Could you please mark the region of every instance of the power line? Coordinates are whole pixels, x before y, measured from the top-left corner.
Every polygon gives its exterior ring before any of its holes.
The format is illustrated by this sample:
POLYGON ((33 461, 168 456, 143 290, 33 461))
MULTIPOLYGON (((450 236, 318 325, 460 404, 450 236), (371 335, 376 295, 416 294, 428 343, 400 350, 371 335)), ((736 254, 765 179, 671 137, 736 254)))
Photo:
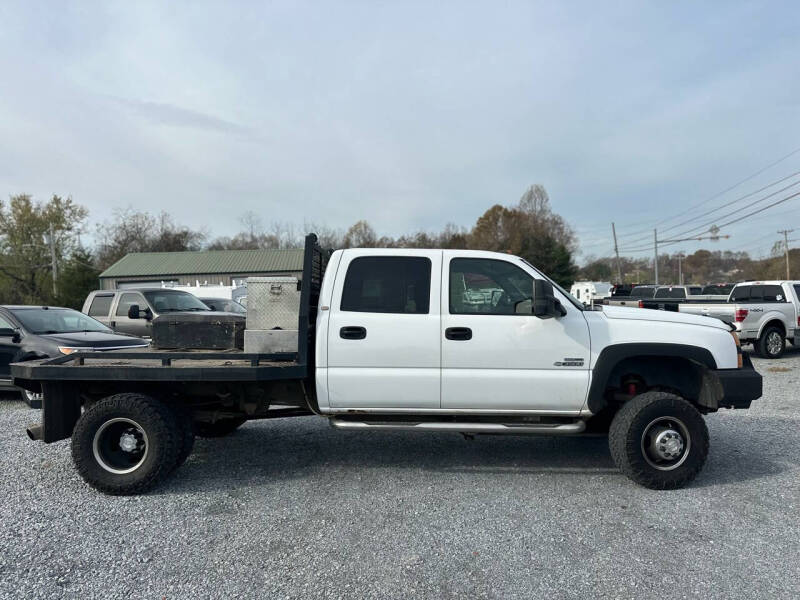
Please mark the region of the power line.
MULTIPOLYGON (((729 207, 765 190, 771 187, 794 177, 800 175, 800 171, 797 171, 787 176, 742 196, 732 201, 720 205, 693 218, 678 224, 666 228, 661 231, 666 232, 691 222, 692 220, 701 218, 718 211, 729 207)), ((791 185, 798 185, 796 183, 791 185)))
MULTIPOLYGON (((716 193, 684 211, 678 214, 655 223, 654 227, 681 217, 734 189, 747 182, 787 159, 800 152, 800 146, 790 152, 729 187, 721 191, 716 193)), ((641 231, 620 235, 620 239, 626 237, 645 233, 649 230, 641 230, 641 231)))
MULTIPOLYGON (((757 214, 800 195, 800 191, 789 196, 760 208, 745 215, 716 226, 717 230, 740 221, 750 216, 757 214)), ((680 237, 703 233, 706 227, 713 225, 715 220, 713 220, 676 234, 675 235, 680 237)), ((770 198, 799 184, 800 180, 769 194, 753 202, 750 207, 754 206, 770 198)), ((627 252, 650 249, 654 246, 650 244, 635 248, 622 248, 627 252)), ((662 245, 668 245, 675 242, 665 241, 662 245)), ((734 214, 746 209, 743 208, 733 212, 734 214)))
MULTIPOLYGON (((800 174, 800 171, 798 171, 751 192, 731 201, 690 219, 664 229, 663 232, 669 231, 683 225, 690 223, 694 220, 732 206, 752 196, 778 184, 788 180, 800 174)), ((796 185, 800 184, 800 180, 795 182, 760 199, 753 202, 750 206, 757 204, 771 197, 796 185)), ((684 235, 688 235, 707 226, 712 225, 716 219, 714 219, 702 225, 691 228, 679 234, 674 234, 679 236, 684 235)), ((647 235, 629 241, 628 244, 636 244, 650 238, 649 232, 647 235)))

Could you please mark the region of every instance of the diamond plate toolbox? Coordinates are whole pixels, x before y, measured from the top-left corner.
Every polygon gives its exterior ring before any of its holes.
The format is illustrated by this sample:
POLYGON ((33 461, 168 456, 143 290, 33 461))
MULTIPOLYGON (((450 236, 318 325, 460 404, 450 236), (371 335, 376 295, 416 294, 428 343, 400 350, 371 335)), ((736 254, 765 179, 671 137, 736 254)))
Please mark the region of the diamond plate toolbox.
POLYGON ((300 299, 299 280, 295 277, 249 277, 247 281, 247 308, 246 325, 247 329, 262 330, 268 330, 276 328, 298 330, 300 299))

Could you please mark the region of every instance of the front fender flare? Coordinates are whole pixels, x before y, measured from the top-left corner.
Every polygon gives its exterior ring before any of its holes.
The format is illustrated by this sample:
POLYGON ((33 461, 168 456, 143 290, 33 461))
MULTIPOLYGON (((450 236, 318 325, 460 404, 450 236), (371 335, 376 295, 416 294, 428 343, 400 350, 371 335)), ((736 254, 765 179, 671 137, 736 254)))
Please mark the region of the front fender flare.
POLYGON ((628 358, 647 357, 671 357, 684 358, 700 364, 712 370, 717 368, 716 360, 707 348, 684 344, 658 343, 622 343, 608 346, 601 351, 592 369, 592 378, 587 399, 587 407, 594 415, 606 406, 605 391, 606 385, 613 370, 620 362, 628 358))

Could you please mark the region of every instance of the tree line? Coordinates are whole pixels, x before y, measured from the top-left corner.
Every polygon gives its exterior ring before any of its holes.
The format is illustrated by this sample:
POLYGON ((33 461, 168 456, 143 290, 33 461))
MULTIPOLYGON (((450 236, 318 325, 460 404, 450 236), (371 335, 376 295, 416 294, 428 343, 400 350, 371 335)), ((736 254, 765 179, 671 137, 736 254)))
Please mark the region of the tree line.
POLYGON ((397 237, 379 235, 367 221, 359 220, 347 229, 335 229, 319 223, 305 223, 301 229, 290 224, 275 223, 265 226, 256 212, 245 213, 241 219, 242 231, 232 236, 214 236, 207 230, 194 229, 179 224, 166 212, 156 215, 130 208, 115 211, 111 219, 95 225, 94 236, 89 236, 88 210, 71 199, 54 195, 47 201, 35 201, 30 195, 20 194, 0 203, 0 304, 54 304, 80 308, 88 292, 97 287, 100 273, 129 253, 240 249, 301 248, 306 231, 316 231, 324 248, 366 247, 479 249, 510 253, 524 258, 564 285, 570 285, 579 272, 574 259, 577 248, 574 232, 562 217, 553 211, 545 188, 538 184, 528 188, 517 203, 509 206, 497 204, 489 208, 470 229, 448 224, 439 232, 420 231, 397 237), (86 243, 87 237, 93 237, 95 244, 86 243))
MULTIPOLYGON (((774 247, 770 256, 762 259, 753 259, 747 252, 735 251, 712 251, 705 249, 700 249, 691 254, 685 255, 677 253, 659 255, 659 283, 664 284, 678 284, 680 274, 685 284, 702 284, 732 282, 747 280, 773 280, 786 278, 786 267, 783 243, 774 247)), ((654 279, 653 258, 644 258, 619 257, 623 283, 652 283, 654 279)), ((617 267, 615 257, 588 258, 577 277, 583 280, 617 282, 617 267)), ((789 250, 790 262, 790 271, 795 277, 800 271, 800 249, 789 250)))

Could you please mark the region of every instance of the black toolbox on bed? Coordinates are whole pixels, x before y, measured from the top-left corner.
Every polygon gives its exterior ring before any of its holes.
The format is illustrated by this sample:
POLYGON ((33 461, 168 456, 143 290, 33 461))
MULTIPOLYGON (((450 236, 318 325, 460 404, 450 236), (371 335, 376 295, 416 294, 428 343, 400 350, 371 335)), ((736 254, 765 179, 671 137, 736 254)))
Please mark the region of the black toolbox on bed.
POLYGON ((159 349, 202 349, 215 350, 244 349, 244 335, 246 319, 243 315, 228 313, 212 313, 198 312, 196 313, 169 313, 156 317, 152 324, 152 345, 159 349))

